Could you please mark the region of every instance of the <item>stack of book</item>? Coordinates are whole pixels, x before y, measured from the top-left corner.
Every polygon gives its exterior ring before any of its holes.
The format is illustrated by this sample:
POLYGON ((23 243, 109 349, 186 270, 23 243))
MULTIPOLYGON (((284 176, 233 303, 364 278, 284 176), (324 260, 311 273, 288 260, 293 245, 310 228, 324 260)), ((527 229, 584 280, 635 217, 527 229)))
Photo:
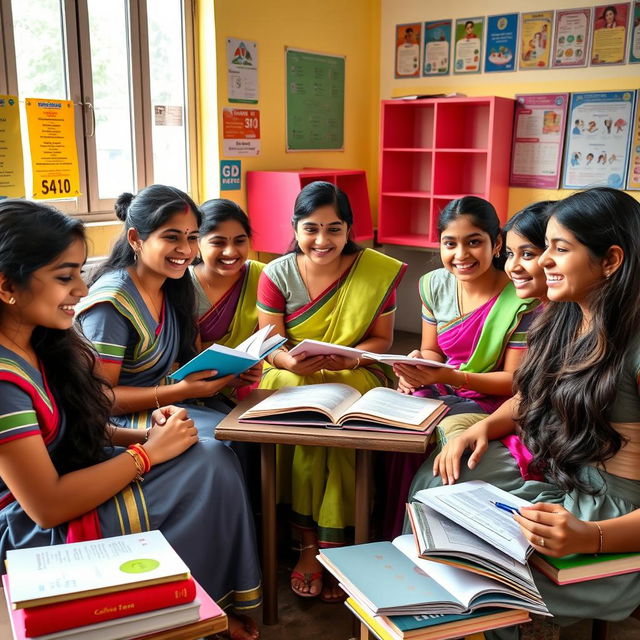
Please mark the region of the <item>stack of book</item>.
POLYGON ((37 638, 41 640, 75 639, 80 640, 121 640, 141 637, 158 640, 180 637, 200 637, 226 630, 227 624, 226 615, 190 575, 188 568, 159 531, 141 533, 84 542, 9 551, 7 555, 7 574, 2 576, 5 596, 9 610, 14 640, 37 638))

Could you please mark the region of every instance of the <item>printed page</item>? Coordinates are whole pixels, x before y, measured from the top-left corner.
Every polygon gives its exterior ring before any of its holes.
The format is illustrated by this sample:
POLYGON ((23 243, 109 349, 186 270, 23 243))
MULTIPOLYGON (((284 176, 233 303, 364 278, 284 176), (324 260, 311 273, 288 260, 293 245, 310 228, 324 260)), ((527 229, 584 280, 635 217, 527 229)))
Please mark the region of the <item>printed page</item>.
POLYGON ((517 507, 531 504, 485 482, 477 480, 419 491, 415 498, 468 529, 501 551, 524 564, 532 549, 511 514, 497 508, 492 502, 500 502, 517 507))
POLYGON ((299 353, 305 353, 307 357, 321 355, 337 355, 352 358, 356 358, 365 354, 362 350, 346 346, 323 342, 310 339, 305 339, 289 351, 290 355, 295 355, 299 353))
POLYGON ((262 350, 262 346, 267 337, 274 326, 274 325, 269 324, 250 336, 244 341, 236 347, 236 350, 243 351, 259 360, 262 350))
POLYGON ((444 368, 455 369, 455 366, 442 362, 420 358, 413 358, 405 355, 389 354, 380 354, 369 352, 365 352, 364 356, 391 365, 398 363, 416 366, 420 365, 439 368, 444 368))
MULTIPOLYGON (((406 395, 391 389, 379 387, 369 391, 351 406, 346 409, 345 414, 349 416, 355 415, 378 418, 394 422, 398 422, 417 426, 427 419, 440 404, 437 400, 406 395)), ((343 413, 340 418, 344 417, 343 413)))

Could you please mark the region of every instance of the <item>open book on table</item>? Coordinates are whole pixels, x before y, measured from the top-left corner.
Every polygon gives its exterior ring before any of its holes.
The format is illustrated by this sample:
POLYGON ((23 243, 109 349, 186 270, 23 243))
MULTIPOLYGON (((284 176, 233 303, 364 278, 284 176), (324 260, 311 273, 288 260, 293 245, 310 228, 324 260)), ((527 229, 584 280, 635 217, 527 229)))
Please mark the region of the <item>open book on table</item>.
POLYGON ((391 542, 379 542, 321 550, 317 558, 338 580, 345 591, 368 609, 375 615, 466 614, 488 607, 501 607, 509 609, 519 609, 543 614, 547 611, 542 601, 526 598, 495 581, 446 565, 427 561, 418 557, 412 535, 403 535, 391 542))
POLYGON ((178 381, 182 380, 189 374, 201 371, 212 370, 218 371, 216 377, 221 377, 231 374, 237 375, 247 370, 265 358, 273 351, 285 343, 286 339, 278 334, 268 337, 275 325, 267 325, 236 347, 232 348, 214 343, 176 371, 169 376, 178 381))
POLYGON ((452 365, 432 360, 420 358, 413 358, 405 355, 393 354, 381 354, 346 346, 339 345, 310 339, 305 339, 289 351, 290 356, 305 352, 306 356, 330 355, 342 356, 350 358, 367 358, 383 363, 391 365, 399 363, 404 364, 408 364, 416 366, 421 365, 440 368, 456 368, 452 365))
POLYGON ((283 387, 241 415, 238 421, 245 422, 276 424, 287 424, 384 431, 413 431, 423 433, 429 433, 448 409, 441 400, 406 395, 394 390, 379 387, 362 394, 348 385, 337 383, 324 383, 294 387, 283 387))

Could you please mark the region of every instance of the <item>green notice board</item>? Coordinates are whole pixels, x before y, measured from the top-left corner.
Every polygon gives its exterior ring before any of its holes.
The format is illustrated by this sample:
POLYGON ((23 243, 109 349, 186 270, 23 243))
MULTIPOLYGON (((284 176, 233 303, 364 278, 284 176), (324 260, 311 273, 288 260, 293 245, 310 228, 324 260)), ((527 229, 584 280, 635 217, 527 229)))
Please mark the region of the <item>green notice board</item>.
POLYGON ((324 55, 295 49, 285 48, 286 66, 286 122, 287 132, 286 139, 287 151, 312 150, 342 150, 344 146, 344 101, 345 79, 345 56, 324 55))

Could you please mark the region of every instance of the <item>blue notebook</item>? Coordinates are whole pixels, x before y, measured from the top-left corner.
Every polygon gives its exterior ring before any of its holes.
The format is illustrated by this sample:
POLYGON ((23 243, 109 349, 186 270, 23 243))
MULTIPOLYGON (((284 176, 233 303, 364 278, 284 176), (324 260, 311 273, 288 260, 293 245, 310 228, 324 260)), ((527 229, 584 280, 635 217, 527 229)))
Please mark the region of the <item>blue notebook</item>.
POLYGON ((192 373, 209 370, 217 370, 216 378, 223 377, 230 374, 237 375, 251 368, 285 343, 287 339, 277 334, 267 338, 274 325, 268 325, 257 332, 235 348, 232 348, 214 343, 176 371, 169 376, 173 379, 179 381, 192 373))

